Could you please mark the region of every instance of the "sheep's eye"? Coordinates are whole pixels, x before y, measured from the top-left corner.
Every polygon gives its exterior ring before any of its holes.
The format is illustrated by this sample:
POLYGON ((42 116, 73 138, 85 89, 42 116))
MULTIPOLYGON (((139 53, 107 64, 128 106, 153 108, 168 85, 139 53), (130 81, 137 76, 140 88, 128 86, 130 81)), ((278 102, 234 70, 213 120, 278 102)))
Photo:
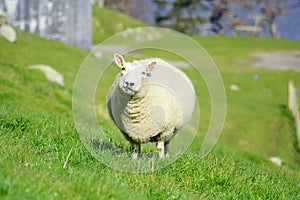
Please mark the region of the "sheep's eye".
POLYGON ((147 77, 151 77, 151 73, 147 73, 146 75, 147 77))
POLYGON ((124 67, 120 70, 125 71, 125 68, 124 67))
POLYGON ((144 75, 147 73, 143 72, 141 73, 144 75))

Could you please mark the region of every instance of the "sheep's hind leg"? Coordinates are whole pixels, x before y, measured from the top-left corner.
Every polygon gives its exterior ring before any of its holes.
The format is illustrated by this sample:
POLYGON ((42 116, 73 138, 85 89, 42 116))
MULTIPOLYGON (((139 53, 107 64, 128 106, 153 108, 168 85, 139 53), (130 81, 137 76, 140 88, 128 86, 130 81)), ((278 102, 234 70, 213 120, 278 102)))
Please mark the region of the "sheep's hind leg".
POLYGON ((164 141, 158 141, 156 147, 158 151, 159 157, 162 158, 164 157, 164 141))
POLYGON ((165 141, 164 144, 164 155, 165 157, 169 157, 170 143, 170 139, 169 141, 165 141))

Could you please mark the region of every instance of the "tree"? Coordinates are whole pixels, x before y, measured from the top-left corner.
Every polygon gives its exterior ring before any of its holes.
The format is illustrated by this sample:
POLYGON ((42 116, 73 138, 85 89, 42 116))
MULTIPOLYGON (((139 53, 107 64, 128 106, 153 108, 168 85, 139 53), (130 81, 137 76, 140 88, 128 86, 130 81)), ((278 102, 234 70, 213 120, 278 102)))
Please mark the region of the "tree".
POLYGON ((211 24, 205 27, 210 27, 211 32, 219 34, 224 32, 224 27, 226 24, 229 28, 233 28, 237 25, 246 25, 251 23, 246 15, 235 13, 233 7, 250 11, 248 14, 252 14, 256 25, 269 30, 272 37, 278 37, 277 28, 275 22, 276 17, 283 13, 283 4, 288 0, 257 0, 253 1, 235 0, 151 0, 157 7, 154 13, 155 17, 155 24, 159 26, 165 26, 185 33, 194 34, 198 34, 201 28, 201 24, 209 22, 211 24), (256 13, 252 11, 257 10, 256 13))
POLYGON ((105 7, 115 11, 120 12, 133 17, 136 18, 137 18, 145 22, 149 22, 148 17, 151 11, 150 9, 149 11, 149 2, 146 0, 121 0, 123 1, 117 0, 103 0, 104 6, 105 7))
POLYGON ((152 0, 152 1, 156 6, 156 8, 154 12, 154 21, 156 25, 160 26, 164 26, 166 21, 169 21, 171 17, 170 14, 170 3, 168 1, 164 0, 152 0))
POLYGON ((279 37, 277 30, 277 27, 275 23, 275 18, 279 15, 283 13, 283 3, 287 1, 288 0, 259 0, 257 1, 261 9, 261 13, 264 17, 261 22, 261 25, 266 28, 268 28, 272 37, 279 37))
MULTIPOLYGON (((266 0, 246 1, 248 2, 241 0, 229 0, 229 2, 234 3, 242 8, 250 10, 252 10, 255 8, 259 8, 259 12, 255 12, 251 13, 253 14, 252 18, 254 19, 254 25, 259 26, 260 26, 265 29, 268 29, 270 33, 271 37, 279 37, 277 30, 277 27, 275 23, 275 19, 284 12, 283 4, 288 0, 266 0)), ((245 20, 242 20, 241 16, 237 16, 236 19, 245 24, 245 20)), ((231 21, 230 24, 233 25, 235 21, 231 21)))
POLYGON ((161 26, 167 26, 176 30, 184 33, 195 34, 199 34, 200 30, 200 24, 201 24, 208 20, 204 16, 203 12, 206 8, 205 4, 203 4, 204 0, 176 0, 172 2, 165 0, 153 0, 153 3, 156 4, 157 8, 155 12, 155 21, 156 25, 161 26))
MULTIPOLYGON (((231 10, 229 5, 232 4, 241 8, 249 10, 253 10, 255 8, 259 8, 259 12, 252 12, 254 21, 254 25, 264 28, 269 30, 271 37, 278 37, 277 27, 275 23, 276 17, 283 13, 284 9, 282 4, 288 0, 258 0, 254 1, 232 0, 216 0, 215 3, 212 14, 213 14, 210 19, 211 23, 218 27, 222 28, 220 24, 221 17, 228 13, 232 16, 234 16, 233 18, 229 18, 227 22, 228 26, 231 27, 242 24, 244 25, 249 23, 243 16, 239 16, 231 10), (213 17, 214 13, 216 17, 213 17)), ((213 30, 213 31, 218 33, 218 30, 213 30)))
POLYGON ((222 33, 223 31, 223 27, 221 23, 221 21, 223 17, 228 11, 229 10, 228 5, 228 0, 218 0, 213 2, 213 6, 211 14, 209 18, 210 23, 212 24, 212 28, 211 28, 214 33, 222 33))
POLYGON ((192 34, 199 34, 201 30, 201 25, 208 22, 210 23, 211 31, 215 33, 223 33, 223 26, 221 22, 224 16, 228 13, 229 9, 229 4, 230 0, 176 0, 172 2, 165 0, 153 0, 157 7, 155 14, 155 19, 156 25, 162 26, 167 26, 175 29, 181 32, 192 34))

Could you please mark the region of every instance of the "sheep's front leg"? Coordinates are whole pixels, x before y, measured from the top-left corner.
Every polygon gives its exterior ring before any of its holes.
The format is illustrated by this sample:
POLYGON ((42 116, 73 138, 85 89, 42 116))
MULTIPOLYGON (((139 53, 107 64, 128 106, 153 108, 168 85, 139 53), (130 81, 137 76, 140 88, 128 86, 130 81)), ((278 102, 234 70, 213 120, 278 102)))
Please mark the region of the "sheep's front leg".
POLYGON ((132 143, 132 147, 135 149, 135 153, 133 154, 133 158, 136 159, 141 158, 142 157, 141 150, 141 144, 132 143))
POLYGON ((164 150, 164 141, 158 141, 156 147, 158 151, 159 157, 162 158, 163 158, 165 153, 164 150))

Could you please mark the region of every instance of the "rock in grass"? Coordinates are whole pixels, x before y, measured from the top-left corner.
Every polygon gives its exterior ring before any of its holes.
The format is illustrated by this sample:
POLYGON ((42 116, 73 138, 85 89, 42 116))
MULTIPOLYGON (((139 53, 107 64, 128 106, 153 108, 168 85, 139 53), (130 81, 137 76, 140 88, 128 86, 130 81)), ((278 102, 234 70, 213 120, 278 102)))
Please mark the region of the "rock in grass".
POLYGON ((239 91, 239 86, 234 84, 231 84, 230 86, 230 90, 235 91, 239 91))
POLYGON ((58 72, 51 67, 47 65, 33 65, 28 68, 33 69, 37 69, 43 71, 47 78, 49 80, 58 84, 62 86, 64 86, 64 79, 63 75, 58 72))
POLYGON ((13 43, 14 41, 15 43, 17 39, 16 32, 10 25, 2 25, 0 28, 0 35, 2 36, 9 41, 13 43))
POLYGON ((278 157, 270 157, 269 160, 273 163, 280 167, 282 166, 282 159, 278 157))

